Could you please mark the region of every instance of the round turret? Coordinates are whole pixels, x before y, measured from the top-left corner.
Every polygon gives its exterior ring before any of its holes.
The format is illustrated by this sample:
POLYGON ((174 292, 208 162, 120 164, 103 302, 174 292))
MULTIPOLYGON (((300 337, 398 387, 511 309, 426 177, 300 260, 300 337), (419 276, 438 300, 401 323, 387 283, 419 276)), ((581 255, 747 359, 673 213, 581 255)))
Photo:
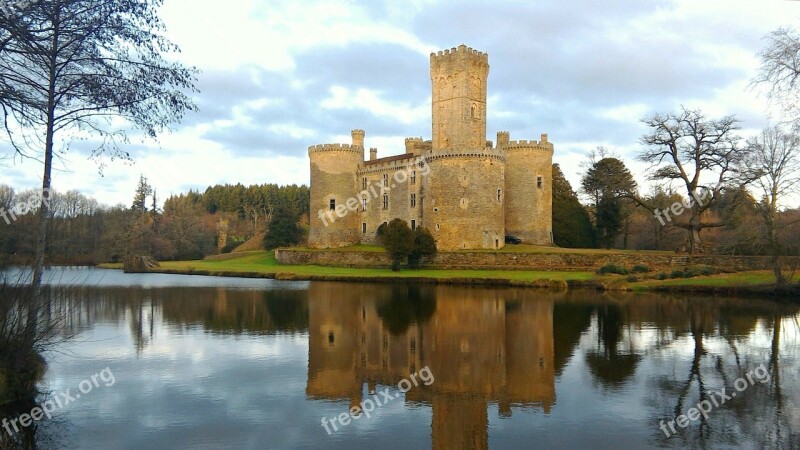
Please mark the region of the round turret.
POLYGON ((432 233, 440 250, 474 249, 479 248, 494 249, 504 247, 504 242, 505 162, 503 156, 495 152, 479 151, 446 151, 439 150, 425 153, 430 168, 430 174, 424 180, 423 224, 432 233))
POLYGON ((364 145, 329 144, 309 147, 309 154, 311 171, 310 204, 310 229, 308 247, 313 248, 326 248, 353 245, 359 243, 358 226, 358 210, 360 205, 357 196, 356 172, 364 159, 364 145))
POLYGON ((507 197, 505 226, 507 234, 519 238, 525 243, 540 245, 552 245, 552 167, 553 145, 547 141, 547 135, 542 134, 541 141, 508 141, 504 148, 506 159, 506 184, 509 188, 507 197))

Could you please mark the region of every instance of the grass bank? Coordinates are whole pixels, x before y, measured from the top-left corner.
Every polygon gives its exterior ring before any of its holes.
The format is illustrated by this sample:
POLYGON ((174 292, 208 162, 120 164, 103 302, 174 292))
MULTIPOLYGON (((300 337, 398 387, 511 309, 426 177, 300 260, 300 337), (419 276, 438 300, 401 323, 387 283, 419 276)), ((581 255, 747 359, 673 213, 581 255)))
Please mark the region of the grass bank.
MULTIPOLYGON (((770 271, 751 271, 676 279, 635 279, 618 275, 602 275, 587 271, 536 271, 514 270, 454 270, 424 269, 393 272, 389 269, 372 268, 368 269, 304 265, 281 265, 275 258, 273 252, 253 251, 245 253, 222 255, 194 261, 173 261, 161 262, 161 268, 155 272, 178 274, 243 277, 306 281, 320 280, 333 281, 412 281, 449 284, 477 284, 545 287, 551 288, 588 287, 611 290, 694 292, 742 295, 750 294, 767 295, 773 291, 775 280, 770 271)), ((360 250, 383 251, 378 247, 358 246, 360 250)), ((120 265, 104 264, 99 267, 119 269, 120 265)), ((324 251, 347 251, 346 249, 324 251)))

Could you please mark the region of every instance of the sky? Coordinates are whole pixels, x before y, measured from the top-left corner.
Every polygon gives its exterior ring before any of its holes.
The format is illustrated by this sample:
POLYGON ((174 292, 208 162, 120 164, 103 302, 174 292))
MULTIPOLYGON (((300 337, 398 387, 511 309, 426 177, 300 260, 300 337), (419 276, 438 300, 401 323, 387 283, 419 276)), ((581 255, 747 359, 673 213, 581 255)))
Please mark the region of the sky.
MULTIPOLYGON (((57 159, 52 184, 57 191, 77 190, 106 204, 130 204, 140 175, 146 176, 161 198, 216 184, 308 184, 309 178, 308 146, 323 143, 350 143, 350 129, 366 129, 365 147, 378 147, 380 157, 404 153, 404 137, 431 137, 429 53, 465 44, 489 54, 487 139, 496 141, 496 131, 509 130, 513 139, 537 139, 544 132, 555 145, 554 162, 559 163, 575 189, 579 185, 581 165, 588 151, 602 145, 620 155, 644 187, 646 166, 636 161, 641 136, 647 131, 640 119, 655 113, 677 112, 683 106, 704 111, 711 119, 733 114, 741 120, 743 137, 755 134, 778 115, 751 82, 758 68, 757 52, 766 46, 765 35, 781 26, 797 26, 800 21, 800 1, 590 1, 463 1, 231 0, 227 2, 199 0, 166 0, 160 12, 171 39, 182 48, 179 60, 200 70, 195 99, 200 112, 189 114, 156 142, 133 139, 126 148, 134 162, 108 161, 101 171, 85 143, 72 146, 57 159)), ((0 183, 22 189, 40 186, 42 166, 36 159, 0 161, 0 183)), ((10 153, 0 140, 0 156, 10 153)))

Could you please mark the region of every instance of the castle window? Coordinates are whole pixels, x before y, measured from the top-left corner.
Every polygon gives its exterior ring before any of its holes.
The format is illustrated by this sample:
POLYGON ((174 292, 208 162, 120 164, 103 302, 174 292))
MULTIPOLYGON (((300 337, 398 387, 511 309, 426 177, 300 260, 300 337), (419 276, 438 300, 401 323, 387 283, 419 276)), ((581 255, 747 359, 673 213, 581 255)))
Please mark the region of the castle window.
POLYGON ((335 199, 330 199, 329 206, 330 210, 332 210, 332 211, 336 209, 336 203, 335 199))
POLYGON ((411 220, 411 230, 414 231, 416 230, 416 220, 411 220))
POLYGON ((474 103, 471 107, 471 117, 476 119, 477 115, 476 113, 477 107, 474 103))
POLYGON ((410 204, 411 208, 415 208, 416 206, 416 194, 412 193, 410 196, 410 204))
POLYGON ((501 189, 497 189, 497 201, 500 202, 502 201, 502 193, 501 189))
POLYGON ((367 209, 367 199, 365 198, 366 199, 362 199, 362 211, 366 211, 367 209))
POLYGON ((368 181, 366 177, 364 178, 362 178, 362 190, 366 190, 367 189, 367 185, 368 181))
POLYGON ((366 234, 367 232, 367 225, 366 223, 362 223, 362 234, 366 234))
POLYGON ((389 199, 388 195, 384 195, 383 198, 383 209, 385 210, 389 209, 389 199))
POLYGON ((416 341, 413 337, 410 342, 410 350, 412 355, 415 354, 416 354, 416 341))
POLYGON ((543 185, 543 177, 541 176, 537 176, 537 188, 539 188, 541 189, 543 185))
POLYGON ((416 184, 416 171, 411 171, 410 182, 412 185, 416 184))
POLYGON ((388 179, 388 174, 384 174, 383 177, 383 185, 384 187, 388 187, 389 186, 388 179))
POLYGON ((440 229, 440 224, 436 224, 435 227, 438 232, 440 229))

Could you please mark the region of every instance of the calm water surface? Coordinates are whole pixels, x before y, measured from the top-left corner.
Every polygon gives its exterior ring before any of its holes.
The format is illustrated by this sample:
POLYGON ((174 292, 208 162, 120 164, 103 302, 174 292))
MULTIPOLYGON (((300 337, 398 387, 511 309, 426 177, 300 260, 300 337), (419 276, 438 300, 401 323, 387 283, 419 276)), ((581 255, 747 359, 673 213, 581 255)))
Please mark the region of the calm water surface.
POLYGON ((99 387, 59 411, 55 419, 42 423, 37 433, 51 446, 86 449, 351 448, 401 449, 536 448, 800 448, 800 381, 798 377, 798 309, 765 301, 570 291, 558 293, 536 290, 445 286, 301 282, 159 275, 126 275, 112 270, 60 269, 47 274, 77 336, 45 355, 50 366, 41 387, 54 393, 77 390, 80 382, 108 367, 116 383, 99 387), (659 427, 703 401, 711 401, 723 387, 731 398, 668 438, 659 427), (393 399, 369 413, 328 433, 322 424, 388 388, 393 399), (396 385, 414 373, 420 382, 403 395, 396 385), (746 387, 737 393, 735 380, 744 377, 746 387), (430 376, 428 386, 419 379, 426 367, 430 376))

